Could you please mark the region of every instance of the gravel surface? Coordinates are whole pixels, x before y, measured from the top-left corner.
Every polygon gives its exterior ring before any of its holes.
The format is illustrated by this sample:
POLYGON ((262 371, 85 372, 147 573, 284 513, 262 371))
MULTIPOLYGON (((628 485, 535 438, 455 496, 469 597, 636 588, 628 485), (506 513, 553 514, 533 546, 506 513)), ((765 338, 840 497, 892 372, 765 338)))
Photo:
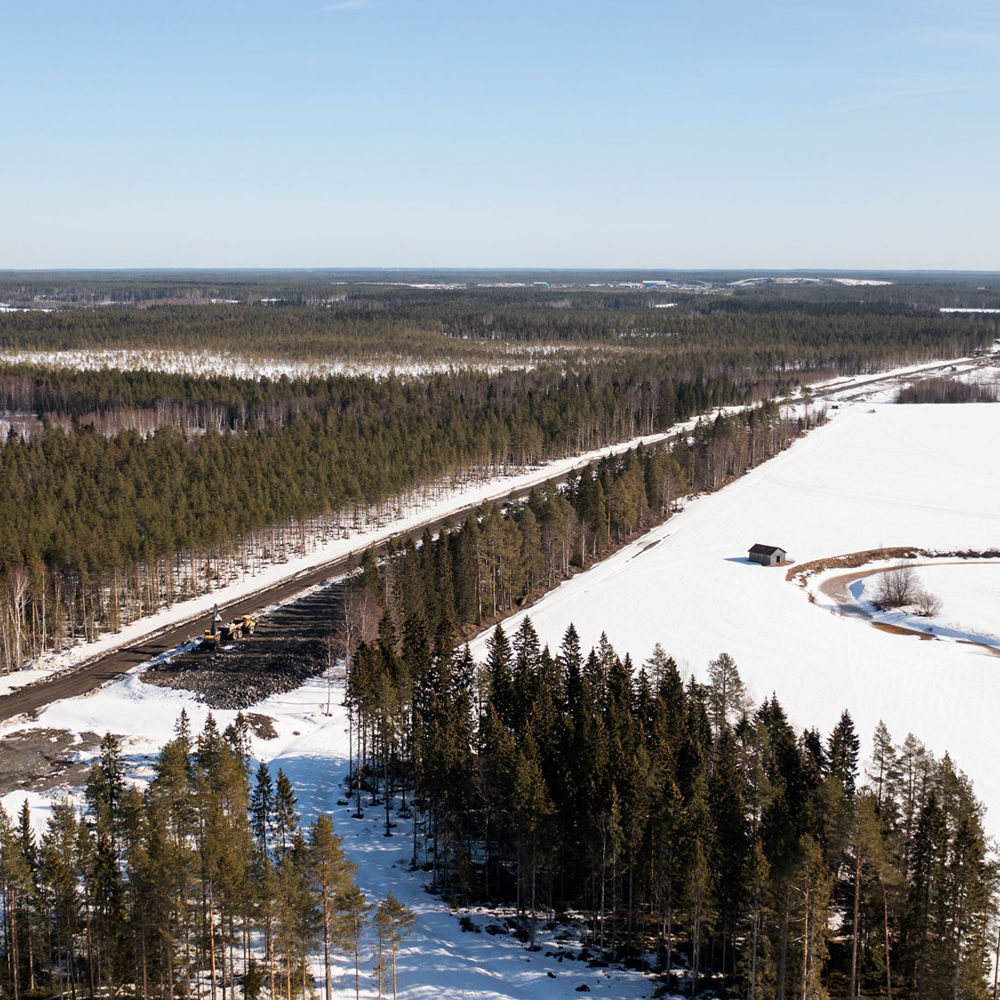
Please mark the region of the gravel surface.
POLYGON ((327 639, 342 613, 344 594, 343 585, 334 584, 284 606, 261 619, 254 635, 229 642, 216 651, 194 650, 143 671, 141 678, 145 683, 188 690, 213 709, 247 709, 272 695, 295 689, 308 679, 324 672, 328 666, 327 639))

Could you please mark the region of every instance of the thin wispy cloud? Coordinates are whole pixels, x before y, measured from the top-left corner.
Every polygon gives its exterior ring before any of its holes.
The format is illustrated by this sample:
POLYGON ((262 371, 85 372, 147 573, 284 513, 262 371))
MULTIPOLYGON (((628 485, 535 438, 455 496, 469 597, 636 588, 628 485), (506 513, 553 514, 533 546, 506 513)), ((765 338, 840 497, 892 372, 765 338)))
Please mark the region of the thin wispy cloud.
POLYGON ((966 93, 973 89, 968 83, 956 83, 924 86, 891 88, 866 91, 840 97, 829 101, 827 107, 832 112, 847 112, 867 110, 914 104, 938 97, 966 93))
POLYGON ((365 9, 372 6, 371 0, 338 0, 340 1, 325 5, 324 10, 333 12, 365 9))
POLYGON ((1000 33, 993 31, 980 31, 956 28, 944 28, 942 29, 912 29, 905 34, 908 40, 921 44, 943 47, 988 50, 1000 50, 1000 33))

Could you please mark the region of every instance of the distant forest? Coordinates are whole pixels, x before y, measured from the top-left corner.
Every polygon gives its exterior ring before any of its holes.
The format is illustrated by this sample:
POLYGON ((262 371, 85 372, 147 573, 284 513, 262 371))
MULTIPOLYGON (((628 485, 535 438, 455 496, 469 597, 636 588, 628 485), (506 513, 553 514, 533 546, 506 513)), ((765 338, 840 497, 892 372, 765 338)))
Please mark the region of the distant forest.
POLYGON ((233 352, 238 356, 296 358, 384 358, 401 362, 446 358, 457 363, 480 361, 502 362, 500 344, 508 350, 534 345, 600 347, 609 357, 624 351, 686 368, 697 362, 708 376, 726 368, 757 375, 769 369, 812 371, 831 367, 850 374, 897 361, 966 354, 991 343, 999 326, 994 315, 945 314, 912 299, 881 299, 878 289, 865 289, 866 299, 842 298, 842 289, 831 299, 754 295, 681 297, 659 293, 478 289, 455 293, 392 289, 347 290, 326 304, 205 303, 197 306, 177 304, 0 312, 0 351, 33 350, 130 349, 233 352), (676 303, 672 308, 650 308, 652 294, 676 303))
POLYGON ((946 286, 906 284, 857 288, 796 286, 680 292, 672 309, 648 308, 660 291, 607 288, 467 288, 436 290, 380 285, 330 285, 318 280, 243 277, 209 288, 180 277, 50 279, 0 276, 0 293, 12 300, 59 300, 48 310, 0 312, 0 352, 128 350, 194 352, 245 359, 365 359, 406 373, 387 377, 234 378, 116 370, 74 371, 34 361, 0 366, 0 418, 11 427, 0 449, 0 667, 12 670, 43 649, 120 624, 300 544, 308 533, 340 532, 369 515, 387 517, 396 499, 435 481, 481 475, 593 449, 652 432, 721 405, 747 405, 792 392, 803 381, 971 352, 991 344, 997 327, 994 317, 941 314, 930 304, 946 286), (418 365, 431 360, 446 371, 421 376, 418 365))

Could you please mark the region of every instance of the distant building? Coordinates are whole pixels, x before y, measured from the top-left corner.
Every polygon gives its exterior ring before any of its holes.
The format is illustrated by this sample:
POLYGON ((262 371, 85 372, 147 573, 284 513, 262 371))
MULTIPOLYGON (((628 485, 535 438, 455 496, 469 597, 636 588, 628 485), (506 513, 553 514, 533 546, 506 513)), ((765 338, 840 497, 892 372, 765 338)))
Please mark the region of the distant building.
POLYGON ((761 544, 754 544, 749 550, 749 560, 756 563, 766 566, 777 565, 786 561, 786 551, 780 547, 761 544))

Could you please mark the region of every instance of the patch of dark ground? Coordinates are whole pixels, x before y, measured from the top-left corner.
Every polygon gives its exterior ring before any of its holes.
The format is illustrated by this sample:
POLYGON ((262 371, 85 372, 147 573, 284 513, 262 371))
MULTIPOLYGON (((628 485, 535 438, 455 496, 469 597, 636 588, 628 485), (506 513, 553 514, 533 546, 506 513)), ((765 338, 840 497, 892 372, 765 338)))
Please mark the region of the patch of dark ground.
POLYGON ((144 683, 191 691, 212 709, 246 709, 272 695, 292 690, 326 670, 329 663, 327 640, 343 615, 344 587, 333 583, 262 617, 254 635, 233 641, 214 651, 194 650, 144 670, 140 677, 144 683))
POLYGON ((258 738, 266 741, 277 738, 278 734, 274 726, 274 721, 272 717, 258 713, 247 713, 245 717, 249 725, 251 730, 258 738))
POLYGON ((102 738, 94 732, 85 732, 77 735, 63 729, 32 729, 13 732, 0 739, 0 795, 19 790, 45 791, 63 784, 76 785, 81 784, 90 768, 90 763, 78 760, 80 752, 96 749, 102 738))

